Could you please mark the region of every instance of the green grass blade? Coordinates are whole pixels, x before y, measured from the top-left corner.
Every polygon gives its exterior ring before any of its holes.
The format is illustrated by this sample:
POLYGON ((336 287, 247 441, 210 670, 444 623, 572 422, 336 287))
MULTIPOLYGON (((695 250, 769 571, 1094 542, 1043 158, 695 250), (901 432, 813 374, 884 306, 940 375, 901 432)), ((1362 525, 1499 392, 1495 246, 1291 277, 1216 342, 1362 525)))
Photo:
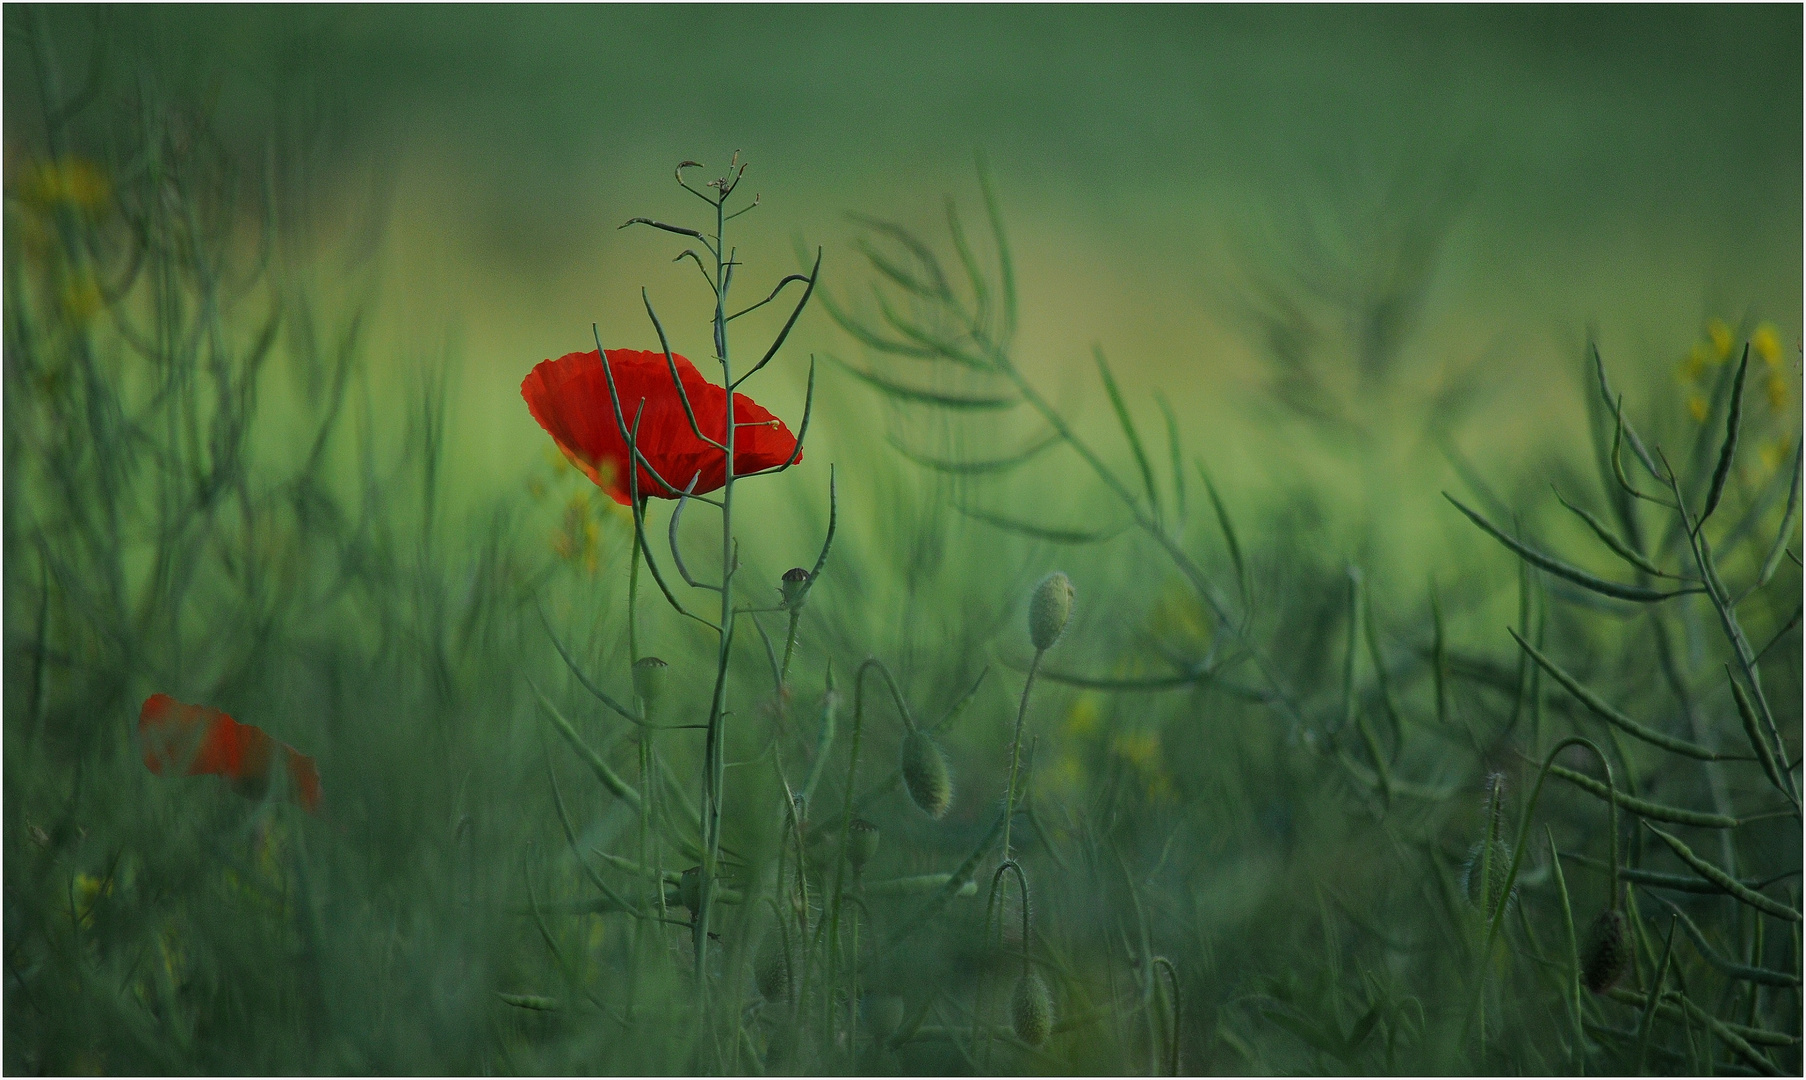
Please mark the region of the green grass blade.
POLYGON ((1150 463, 1141 440, 1101 348, 1094 345, 1094 357, 1104 386, 1117 420, 1128 442, 1142 477, 1149 501, 1150 510, 1157 522, 1161 519, 1162 513, 1158 490, 1150 463))

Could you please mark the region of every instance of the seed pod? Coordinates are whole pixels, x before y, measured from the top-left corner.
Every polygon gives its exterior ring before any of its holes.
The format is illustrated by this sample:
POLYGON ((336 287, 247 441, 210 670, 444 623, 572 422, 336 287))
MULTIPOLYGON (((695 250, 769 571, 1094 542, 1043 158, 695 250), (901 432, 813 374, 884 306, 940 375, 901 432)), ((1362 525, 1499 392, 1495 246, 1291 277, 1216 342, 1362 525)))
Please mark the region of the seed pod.
MULTIPOLYGON (((1485 864, 1486 844, 1477 842, 1470 848, 1463 867, 1462 888, 1470 903, 1489 916, 1497 904, 1508 874, 1513 850, 1501 839, 1494 839, 1491 845, 1492 852, 1489 866, 1485 864)), ((1506 900, 1505 911, 1509 911, 1516 898, 1517 886, 1515 881, 1506 900)))
POLYGON ((922 731, 912 731, 903 741, 901 749, 901 772, 910 795, 915 804, 932 818, 939 820, 950 807, 952 792, 948 767, 944 756, 938 746, 922 731))
POLYGON ((1602 995, 1615 985, 1628 967, 1631 957, 1631 948, 1625 918, 1619 909, 1611 908, 1601 913, 1589 930, 1585 949, 1582 956, 1582 981, 1592 993, 1602 995))
POLYGON ((1047 650, 1059 639, 1071 615, 1074 596, 1074 590, 1070 580, 1064 572, 1056 571, 1046 577, 1037 585, 1029 607, 1029 628, 1031 640, 1037 650, 1047 650))
POLYGON ((1053 1002, 1048 986, 1037 971, 1029 969, 1017 983, 1012 1002, 1012 1026, 1017 1037, 1035 1047, 1046 1041, 1051 1032, 1053 1021, 1053 1002))
POLYGON ((797 567, 788 571, 782 576, 780 588, 783 605, 793 612, 800 610, 806 597, 809 586, 812 580, 812 575, 805 568, 797 567))
POLYGON ((778 930, 773 929, 766 934, 755 960, 755 981, 761 996, 774 1003, 789 1000, 791 974, 788 960, 785 954, 783 936, 778 930))
POLYGON ((855 875, 859 875, 876 852, 881 835, 880 831, 875 825, 861 818, 854 818, 849 827, 847 855, 848 861, 855 875))
POLYGON ((635 692, 641 699, 648 714, 655 712, 659 701, 662 697, 668 665, 664 660, 654 657, 648 656, 635 661, 632 674, 635 692))
POLYGON ((701 866, 686 869, 681 875, 678 893, 680 903, 694 915, 700 910, 701 892, 701 866))

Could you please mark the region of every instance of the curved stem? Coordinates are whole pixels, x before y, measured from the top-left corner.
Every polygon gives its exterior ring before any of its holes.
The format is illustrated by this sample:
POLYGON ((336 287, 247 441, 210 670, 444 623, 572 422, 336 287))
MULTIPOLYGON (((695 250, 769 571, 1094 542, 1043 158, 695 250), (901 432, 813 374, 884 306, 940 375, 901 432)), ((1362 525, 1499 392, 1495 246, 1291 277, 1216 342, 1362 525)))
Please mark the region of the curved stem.
POLYGON ((1029 697, 1038 669, 1046 649, 1037 649, 1028 671, 1023 691, 1019 703, 1012 745, 1010 779, 1006 794, 1006 800, 1002 851, 1005 861, 1010 859, 1011 820, 1013 816, 1020 757, 1020 743, 1029 697))

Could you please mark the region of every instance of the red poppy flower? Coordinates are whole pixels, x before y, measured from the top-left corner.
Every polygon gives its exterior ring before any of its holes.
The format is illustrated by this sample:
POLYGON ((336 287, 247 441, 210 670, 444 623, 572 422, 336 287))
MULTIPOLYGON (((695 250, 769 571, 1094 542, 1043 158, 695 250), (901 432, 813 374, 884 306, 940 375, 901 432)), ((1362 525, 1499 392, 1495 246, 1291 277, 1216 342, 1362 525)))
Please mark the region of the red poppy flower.
MULTIPOLYGON (((664 482, 640 465, 636 482, 640 495, 677 499, 695 477, 694 495, 712 491, 726 484, 725 452, 695 436, 663 352, 608 350, 606 354, 626 425, 630 431, 639 412, 638 449, 664 482)), ((552 436, 564 455, 621 505, 631 502, 627 474, 629 452, 615 413, 601 356, 592 350, 538 363, 522 383, 522 394, 534 418, 552 436)), ((795 438, 781 420, 743 394, 734 393, 736 477, 801 459, 795 438)), ((726 389, 708 382, 686 358, 672 356, 701 433, 725 444, 726 389)))
POLYGON ((146 766, 154 774, 161 775, 172 768, 186 775, 219 775, 227 779, 236 791, 248 798, 261 799, 268 790, 278 750, 283 758, 293 799, 310 812, 316 812, 321 800, 321 783, 314 760, 251 725, 241 724, 220 710, 180 703, 164 693, 152 694, 142 706, 138 729, 146 766))

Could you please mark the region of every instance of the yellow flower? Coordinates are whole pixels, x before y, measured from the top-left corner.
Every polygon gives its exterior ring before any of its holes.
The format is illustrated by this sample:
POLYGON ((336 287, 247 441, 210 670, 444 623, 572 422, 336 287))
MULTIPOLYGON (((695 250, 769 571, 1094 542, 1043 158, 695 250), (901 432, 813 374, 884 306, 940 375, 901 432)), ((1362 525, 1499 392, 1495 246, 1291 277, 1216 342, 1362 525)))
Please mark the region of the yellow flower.
POLYGON ((1714 362, 1721 362, 1729 358, 1733 345, 1733 335, 1731 329, 1723 320, 1714 318, 1707 324, 1707 332, 1712 344, 1714 362))
POLYGON ((65 281, 60 299, 63 313, 68 322, 78 324, 85 323, 103 308, 104 302, 99 284, 91 272, 82 272, 71 276, 65 281))
POLYGON ((1113 748, 1117 754, 1144 771, 1151 771, 1157 767, 1160 747, 1159 735, 1150 731, 1120 734, 1113 742, 1113 748))
POLYGON ((1707 418, 1709 410, 1708 403, 1702 395, 1696 393, 1690 395, 1687 400, 1687 409, 1695 421, 1703 423, 1707 418))
POLYGON ((1088 691, 1076 695, 1069 710, 1065 725, 1065 734, 1072 736, 1081 736, 1088 735, 1096 731, 1101 719, 1100 698, 1097 693, 1088 691))
POLYGON ((1702 344, 1695 344, 1679 368, 1679 376, 1683 382, 1697 381, 1709 362, 1708 349, 1702 344))
POLYGON ((110 199, 110 184, 94 163, 78 158, 68 158, 60 161, 43 161, 31 163, 24 168, 17 187, 19 198, 29 205, 46 210, 64 206, 84 212, 93 212, 103 209, 110 199))
POLYGON ((1751 348, 1769 367, 1774 368, 1780 365, 1782 357, 1782 344, 1776 328, 1771 323, 1764 323, 1757 328, 1751 339, 1751 348))
POLYGON ((1767 395, 1771 408, 1777 411, 1784 409, 1789 401, 1789 391, 1788 382, 1779 372, 1771 374, 1767 381, 1767 395))
POLYGON ((1762 447, 1759 452, 1759 458, 1765 474, 1771 473, 1780 467, 1787 457, 1790 447, 1789 440, 1784 437, 1762 447))

